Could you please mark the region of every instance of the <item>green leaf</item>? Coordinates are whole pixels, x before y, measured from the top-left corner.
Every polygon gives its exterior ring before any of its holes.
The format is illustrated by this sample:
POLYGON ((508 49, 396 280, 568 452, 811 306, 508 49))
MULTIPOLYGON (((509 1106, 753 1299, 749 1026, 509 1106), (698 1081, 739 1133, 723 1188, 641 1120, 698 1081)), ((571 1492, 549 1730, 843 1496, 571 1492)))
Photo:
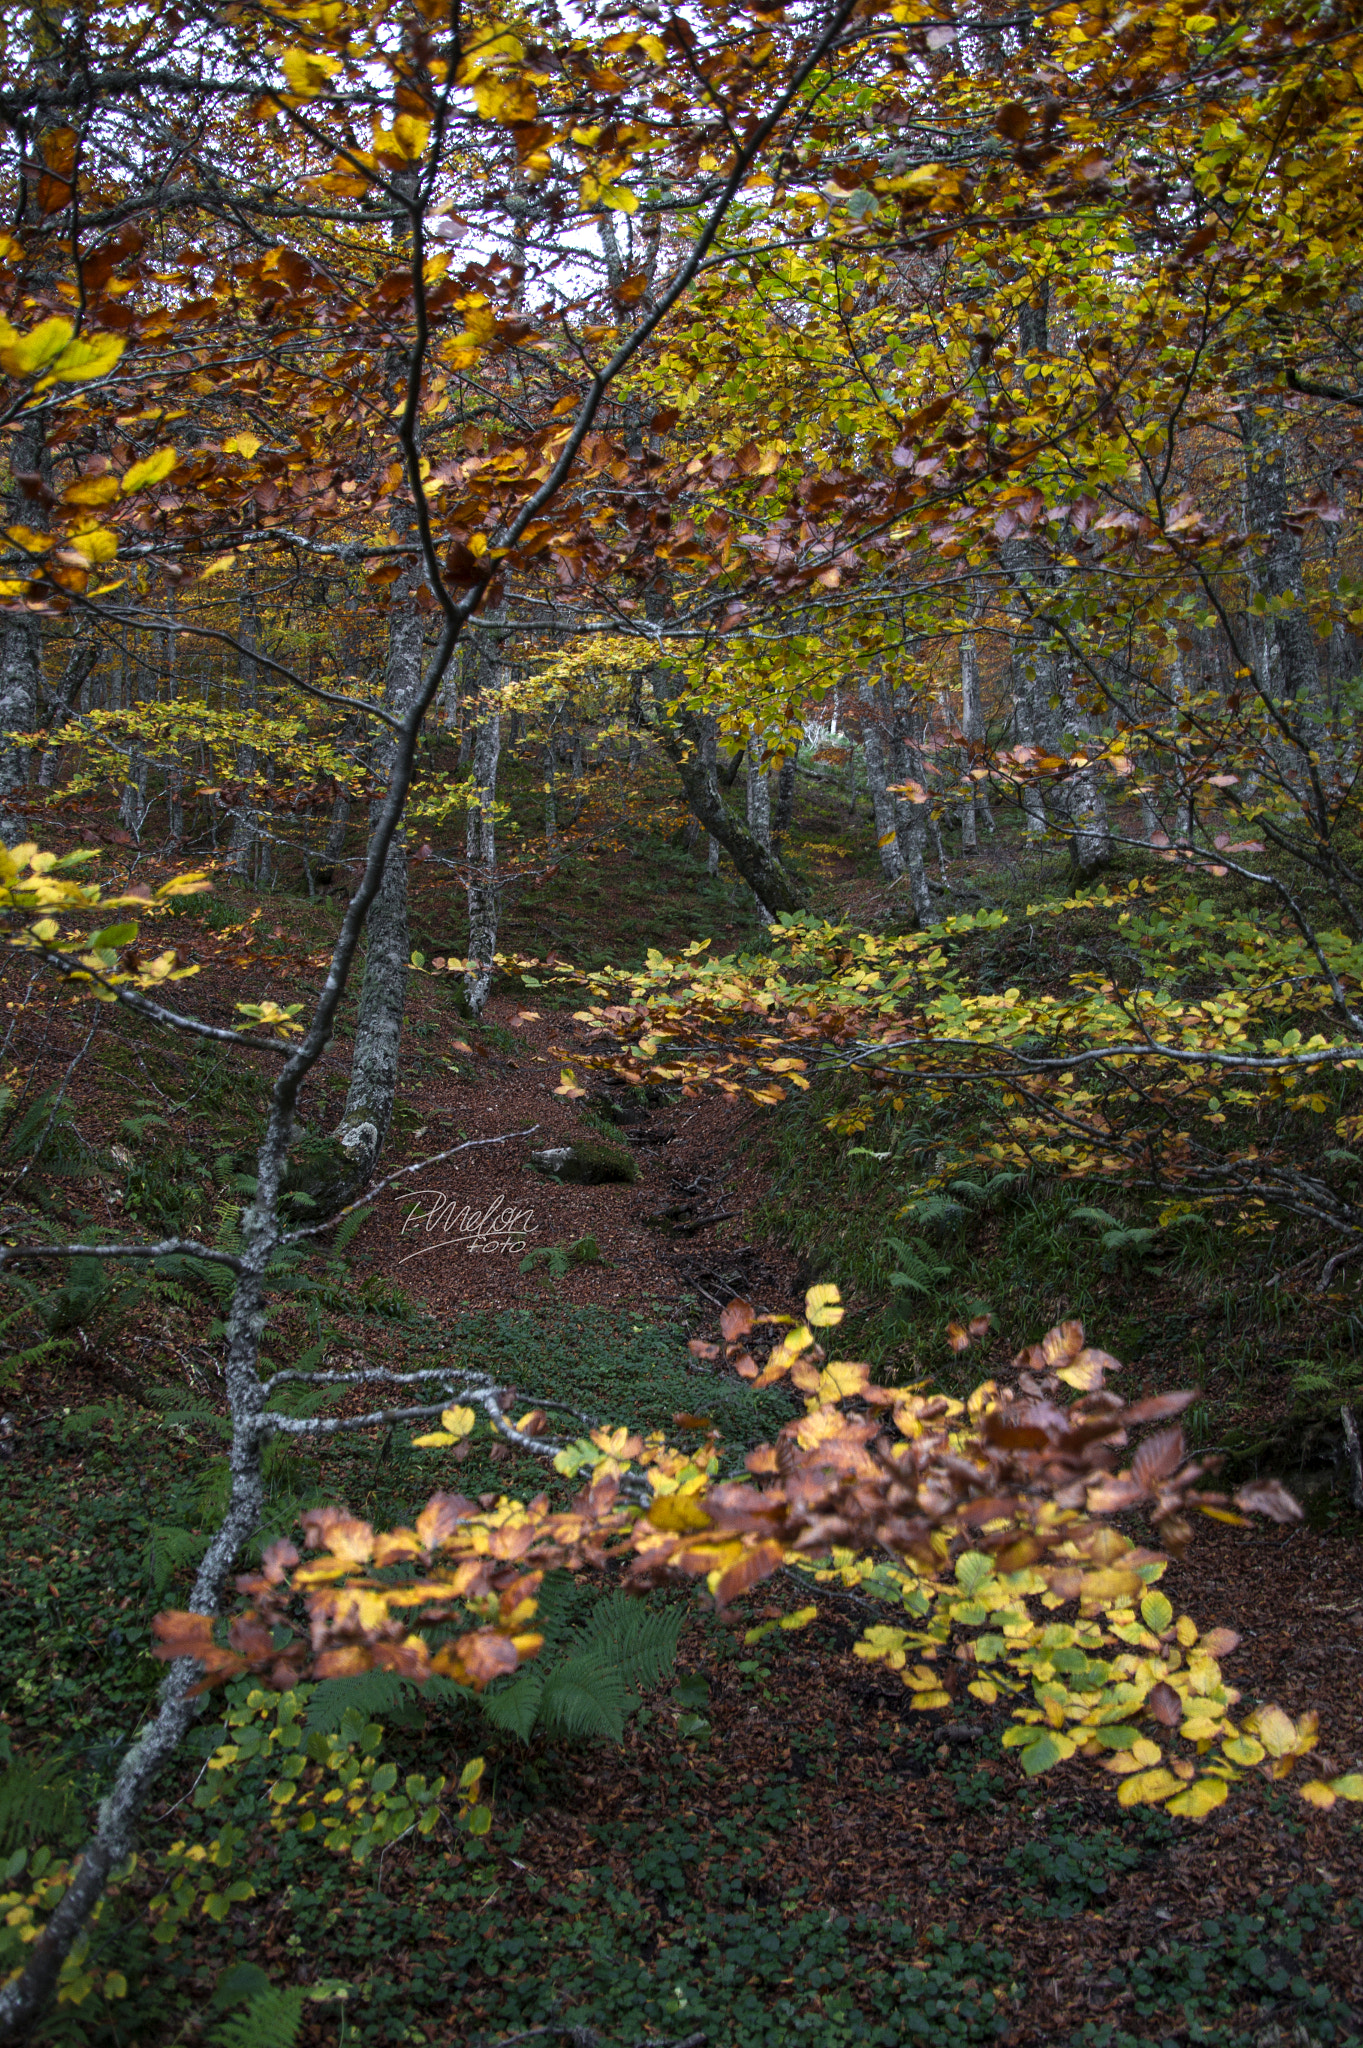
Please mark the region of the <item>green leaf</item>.
POLYGON ((1161 1634, 1171 1626, 1173 1618, 1173 1610, 1167 1598, 1162 1593, 1154 1592, 1143 1597, 1141 1604, 1141 1614, 1146 1625, 1154 1634, 1161 1634))
POLYGON ((131 922, 123 922, 106 928, 93 937, 90 942, 92 949, 118 950, 132 943, 138 935, 138 924, 131 922))
POLYGON ((1020 1761, 1024 1771, 1030 1778, 1039 1775, 1072 1754, 1072 1747, 1064 1746, 1049 1729, 1039 1739, 1023 1749, 1020 1761))
POLYGON ((966 1552, 958 1559, 955 1566, 955 1580, 965 1594, 974 1595, 993 1574, 993 1561, 986 1555, 975 1552, 966 1552))

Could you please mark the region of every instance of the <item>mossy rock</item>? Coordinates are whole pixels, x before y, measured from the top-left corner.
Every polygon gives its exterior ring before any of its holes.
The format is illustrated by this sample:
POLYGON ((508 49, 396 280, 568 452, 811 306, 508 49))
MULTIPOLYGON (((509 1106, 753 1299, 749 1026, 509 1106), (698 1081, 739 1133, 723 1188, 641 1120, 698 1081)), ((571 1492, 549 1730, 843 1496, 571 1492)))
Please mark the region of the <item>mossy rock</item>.
POLYGON ((637 1162, 629 1151, 605 1141, 582 1137, 568 1146, 548 1148, 530 1153, 531 1163, 539 1170, 565 1183, 583 1185, 615 1183, 633 1184, 640 1177, 637 1162))
POLYGON ((306 1134, 296 1139, 289 1156, 283 1186, 284 1194, 304 1197, 294 1206, 311 1220, 318 1221, 346 1205, 359 1190, 362 1183, 354 1158, 336 1138, 306 1134))

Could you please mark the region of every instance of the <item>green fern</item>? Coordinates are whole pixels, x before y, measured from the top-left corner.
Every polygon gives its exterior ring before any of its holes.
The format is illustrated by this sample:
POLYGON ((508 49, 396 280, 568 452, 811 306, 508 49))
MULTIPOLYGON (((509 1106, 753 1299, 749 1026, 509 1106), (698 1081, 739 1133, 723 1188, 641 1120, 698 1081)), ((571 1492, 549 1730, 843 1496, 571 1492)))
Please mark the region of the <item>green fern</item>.
POLYGON ((913 1221, 921 1227, 942 1230, 954 1228, 965 1219, 967 1210, 963 1203, 940 1194, 932 1194, 911 1205, 907 1212, 913 1221))
POLYGON ((978 1213, 991 1211, 1000 1206, 1011 1195, 1019 1190, 1026 1177, 1024 1173, 1003 1170, 982 1184, 965 1179, 956 1180, 949 1184, 949 1193, 978 1213))
POLYGON ((215 2028, 207 2037, 210 2048, 295 2048, 307 1993, 302 1989, 281 1990, 273 1987, 255 1995, 243 2009, 215 2028))
POLYGON ((438 1676, 430 1679, 419 1690, 413 1682, 394 1673, 373 1671, 318 1682, 305 1709, 308 1733, 334 1734, 339 1731, 348 1714, 354 1713, 364 1721, 406 1720, 418 1699, 425 1705, 453 1706, 467 1701, 467 1691, 438 1676))
POLYGON ((54 1781, 47 1772, 35 1771, 22 1761, 11 1759, 0 1773, 0 1854, 44 1842, 65 1844, 79 1828, 82 1815, 71 1785, 54 1781))
MULTIPOLYGON (((527 1743, 537 1729, 550 1736, 568 1740, 621 1741, 626 1720, 639 1704, 639 1693, 661 1683, 672 1670, 685 1614, 680 1604, 652 1610, 642 1600, 620 1593, 599 1597, 562 1571, 546 1575, 535 1625, 546 1639, 540 1654, 515 1674, 476 1698, 490 1725, 527 1743)), ((418 1697, 426 1707, 469 1703, 469 1691, 436 1677, 419 1689, 394 1673, 372 1672, 319 1682, 309 1700, 305 1716, 309 1732, 335 1733, 348 1713, 380 1721, 410 1712, 418 1697)))
POLYGON ((936 1295, 938 1283, 949 1277, 950 1267, 931 1259, 921 1241, 914 1245, 891 1237, 885 1242, 898 1261, 897 1269, 888 1276, 891 1288, 928 1297, 936 1295))
POLYGON ((512 1678, 488 1689, 479 1702, 491 1725, 527 1741, 538 1726, 547 1734, 573 1740, 621 1741, 625 1720, 637 1705, 639 1692, 659 1683, 673 1667, 685 1611, 678 1605, 655 1611, 627 1595, 619 1593, 595 1600, 584 1620, 574 1626, 574 1609, 581 1609, 583 1589, 555 1584, 560 1575, 552 1574, 543 1587, 539 1624, 547 1639, 539 1657, 512 1678))
POLYGON ((150 1531, 147 1544, 147 1564, 154 1596, 159 1599, 174 1573, 187 1562, 198 1562, 206 1550, 209 1539, 207 1535, 172 1526, 154 1526, 150 1531))
POLYGON ((332 1242, 332 1253, 337 1256, 344 1252, 360 1229, 373 1213, 371 1208, 363 1208, 355 1211, 345 1218, 336 1229, 332 1242))

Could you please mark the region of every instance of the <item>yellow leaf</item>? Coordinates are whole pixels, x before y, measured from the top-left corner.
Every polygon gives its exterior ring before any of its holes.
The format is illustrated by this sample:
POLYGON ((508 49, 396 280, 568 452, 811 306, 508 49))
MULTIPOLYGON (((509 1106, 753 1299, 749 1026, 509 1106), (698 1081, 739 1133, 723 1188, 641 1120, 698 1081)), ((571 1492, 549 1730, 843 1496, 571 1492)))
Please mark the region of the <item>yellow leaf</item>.
POLYGON ((1265 1753, 1263 1746, 1251 1737, 1241 1736, 1222 1743, 1222 1753, 1231 1763, 1245 1767, 1249 1767, 1262 1761, 1265 1753))
POLYGON ((1298 1736, 1296 1726, 1288 1715, 1279 1707, 1271 1704, 1259 1709, 1253 1717, 1254 1732, 1272 1757, 1279 1758, 1292 1754, 1297 1750, 1298 1736))
POLYGON ((1166 1810, 1182 1818, 1200 1819, 1224 1802, 1228 1793, 1226 1782, 1219 1777, 1203 1776, 1197 1779, 1176 1797, 1170 1800, 1166 1810))
POLYGON ((67 487, 63 494, 64 502, 83 507, 99 507, 107 504, 118 498, 120 491, 119 480, 111 474, 95 478, 87 478, 78 480, 67 487))
POLYGON ((424 1434, 411 1440, 414 1447, 443 1447, 456 1443, 459 1439, 450 1433, 443 1431, 437 1431, 424 1434))
POLYGON ((444 1430, 450 1433, 452 1439, 456 1441, 471 1434, 476 1424, 477 1416, 473 1408, 461 1405, 449 1408, 441 1413, 441 1422, 444 1430))
POLYGON ((316 53, 300 48, 292 48, 283 52, 281 66, 291 91, 300 97, 311 97, 325 89, 328 80, 341 69, 340 61, 328 53, 316 53))
POLYGON ((917 1711, 933 1710, 950 1705, 950 1696, 943 1690, 916 1692, 911 1701, 911 1709, 917 1711))
POLYGON ((869 1380, 869 1368, 864 1363, 845 1361, 831 1361, 819 1376, 817 1391, 821 1402, 832 1403, 857 1396, 863 1392, 869 1380))
POLYGON ((405 158, 410 161, 418 161, 425 151, 430 131, 430 123, 418 117, 404 114, 396 117, 393 127, 393 133, 405 158))
POLYGON ((600 203, 609 210, 616 210, 631 214, 637 210, 639 202, 635 192, 619 184, 612 184, 602 188, 598 195, 600 203))
POLYGON ((1354 1772, 1346 1774, 1331 1781, 1331 1789, 1336 1796, 1353 1803, 1363 1803, 1363 1773, 1354 1772))
POLYGON ((1299 1788, 1301 1797, 1313 1805, 1323 1810, 1329 1810, 1336 1802, 1336 1793, 1328 1783, 1320 1780, 1311 1780, 1299 1788))
POLYGON ((260 438, 254 433, 247 431, 228 438, 222 444, 224 452, 240 454, 248 460, 252 459, 263 445, 260 438))
POLYGON ((118 549, 118 535, 109 529, 97 527, 71 536, 68 545, 91 565, 115 559, 118 549))
POLYGON ((521 76, 501 77, 485 72, 473 82, 472 91, 477 112, 485 119, 506 124, 528 123, 536 121, 539 110, 537 97, 528 80, 521 76))
POLYGON ((55 316, 41 323, 27 335, 21 335, 6 322, 0 329, 0 367, 13 376, 27 376, 47 367, 62 351, 72 339, 74 332, 73 322, 55 316))
POLYGON ((1125 1807, 1141 1804, 1158 1804, 1181 1792, 1180 1780, 1169 1770, 1161 1768, 1143 1772, 1125 1779, 1118 1791, 1119 1804, 1125 1807))
POLYGON ((53 380, 66 382, 87 381, 107 374, 121 358, 126 346, 126 339, 106 332, 92 336, 73 339, 51 364, 48 374, 53 380))
POLYGON ((782 1617, 779 1625, 782 1630, 790 1631, 803 1629, 818 1618, 818 1609, 814 1606, 809 1606, 794 1611, 782 1617))
POLYGON ((967 1692, 985 1705, 994 1705, 998 1698, 998 1688, 989 1680, 975 1680, 968 1685, 967 1692))
POLYGON ((840 1323, 845 1313, 842 1306, 839 1288, 831 1283, 824 1283, 811 1288, 806 1293, 806 1319, 811 1328, 830 1327, 840 1323))
POLYGON ((156 451, 153 455, 134 465, 124 474, 121 481, 123 493, 128 495, 161 482, 170 475, 178 460, 178 454, 174 447, 166 447, 156 451))
POLYGON ((200 572, 199 580, 218 574, 233 566, 236 559, 235 553, 231 551, 215 557, 206 564, 200 572))

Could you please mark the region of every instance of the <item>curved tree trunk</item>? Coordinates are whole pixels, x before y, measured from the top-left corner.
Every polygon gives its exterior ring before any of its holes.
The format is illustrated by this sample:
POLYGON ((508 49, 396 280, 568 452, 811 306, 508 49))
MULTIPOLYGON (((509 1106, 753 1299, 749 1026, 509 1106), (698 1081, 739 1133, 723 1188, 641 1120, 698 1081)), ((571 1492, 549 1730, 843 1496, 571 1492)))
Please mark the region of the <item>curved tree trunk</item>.
MULTIPOLYGON (((776 854, 763 847, 748 827, 724 802, 703 759, 703 741, 693 714, 672 715, 659 720, 659 739, 678 770, 688 803, 714 841, 723 847, 769 917, 806 908, 807 894, 788 872, 776 854)), ((664 701, 665 713, 672 711, 664 701)))

